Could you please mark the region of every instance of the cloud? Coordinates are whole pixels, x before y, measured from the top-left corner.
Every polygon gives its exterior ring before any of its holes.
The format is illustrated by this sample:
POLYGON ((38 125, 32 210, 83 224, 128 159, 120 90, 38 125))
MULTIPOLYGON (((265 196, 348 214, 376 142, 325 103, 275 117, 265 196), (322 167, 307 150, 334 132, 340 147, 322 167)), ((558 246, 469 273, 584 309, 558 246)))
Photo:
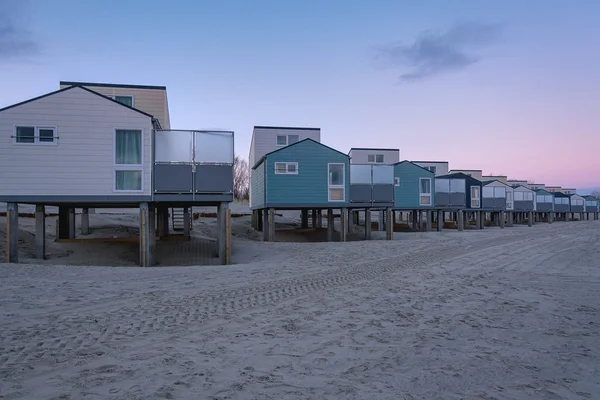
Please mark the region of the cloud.
POLYGON ((38 53, 39 49, 39 45, 31 37, 30 33, 15 21, 17 16, 17 8, 19 4, 12 1, 0 1, 0 61, 9 60, 7 59, 22 57, 38 53))
POLYGON ((413 82, 451 71, 464 69, 479 61, 481 57, 476 54, 475 50, 497 41, 503 28, 502 24, 484 24, 471 22, 458 24, 445 32, 426 31, 421 33, 412 44, 408 45, 401 43, 396 43, 379 48, 378 56, 386 61, 388 66, 401 68, 408 67, 408 71, 402 73, 399 78, 401 82, 413 82))

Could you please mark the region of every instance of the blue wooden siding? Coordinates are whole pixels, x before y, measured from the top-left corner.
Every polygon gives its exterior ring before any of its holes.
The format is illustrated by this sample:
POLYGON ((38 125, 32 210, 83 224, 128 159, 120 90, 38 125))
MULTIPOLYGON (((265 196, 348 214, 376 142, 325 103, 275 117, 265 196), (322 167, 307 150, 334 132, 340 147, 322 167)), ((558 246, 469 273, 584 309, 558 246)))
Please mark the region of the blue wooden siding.
POLYGON ((307 140, 266 155, 267 180, 266 184, 267 190, 267 207, 274 205, 285 205, 296 206, 318 204, 347 206, 349 199, 350 175, 349 160, 348 156, 313 141, 307 140), (328 202, 328 163, 339 163, 344 164, 344 171, 345 201, 328 202), (298 174, 275 174, 275 162, 298 162, 298 174))
POLYGON ((265 164, 263 161, 256 169, 252 170, 251 179, 251 194, 252 200, 251 209, 257 209, 264 208, 265 193, 264 178, 264 172, 265 164))
POLYGON ((394 177, 399 179, 399 186, 394 186, 395 203, 395 207, 402 208, 433 208, 435 201, 435 174, 409 162, 402 162, 394 166, 394 177), (420 178, 429 178, 431 181, 431 205, 420 205, 420 178))

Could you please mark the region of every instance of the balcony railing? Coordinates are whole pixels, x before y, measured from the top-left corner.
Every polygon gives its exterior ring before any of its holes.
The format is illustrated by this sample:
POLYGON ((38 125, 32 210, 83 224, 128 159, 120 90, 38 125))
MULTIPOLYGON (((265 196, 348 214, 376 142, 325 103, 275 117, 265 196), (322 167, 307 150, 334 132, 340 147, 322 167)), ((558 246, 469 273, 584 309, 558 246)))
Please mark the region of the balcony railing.
POLYGON ((154 153, 154 194, 228 194, 233 192, 234 132, 218 131, 162 130, 155 130, 153 143, 154 153))
POLYGON ((382 204, 393 204, 394 200, 394 167, 390 165, 372 165, 352 164, 350 167, 351 171, 350 178, 350 199, 352 204, 369 204, 373 205, 382 204))

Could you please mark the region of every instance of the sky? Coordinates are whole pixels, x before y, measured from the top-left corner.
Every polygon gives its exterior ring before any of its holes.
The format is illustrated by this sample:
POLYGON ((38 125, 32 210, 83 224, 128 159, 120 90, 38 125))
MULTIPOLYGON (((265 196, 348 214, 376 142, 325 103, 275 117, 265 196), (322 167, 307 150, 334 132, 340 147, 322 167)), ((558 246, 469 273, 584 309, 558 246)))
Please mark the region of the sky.
POLYGON ((346 153, 351 147, 400 148, 401 159, 449 161, 451 169, 482 169, 484 173, 567 187, 600 189, 600 85, 599 2, 595 0, 566 1, 544 0, 517 1, 425 0, 417 1, 289 0, 156 1, 0 0, 0 108, 58 89, 60 80, 167 86, 172 129, 225 129, 235 131, 235 152, 247 159, 254 125, 319 127, 323 143, 346 153))

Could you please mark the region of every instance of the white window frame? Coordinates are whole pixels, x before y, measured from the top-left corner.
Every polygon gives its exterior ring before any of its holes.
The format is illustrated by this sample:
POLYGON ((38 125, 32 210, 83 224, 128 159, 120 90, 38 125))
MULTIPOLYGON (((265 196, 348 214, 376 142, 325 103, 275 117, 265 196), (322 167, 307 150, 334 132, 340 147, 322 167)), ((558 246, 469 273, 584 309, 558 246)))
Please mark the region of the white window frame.
POLYGON ((113 193, 143 193, 145 188, 144 166, 145 154, 145 133, 143 128, 127 127, 115 127, 113 130, 113 144, 112 149, 113 157, 112 180, 113 181, 112 185, 113 193), (116 135, 118 130, 139 131, 141 132, 141 164, 116 164, 116 135), (116 176, 117 171, 141 171, 141 190, 117 190, 116 185, 117 181, 116 176))
POLYGON ((372 164, 385 164, 385 154, 381 153, 376 153, 372 154, 368 154, 367 157, 367 163, 372 164), (377 156, 381 156, 382 157, 382 161, 380 162, 377 161, 377 156), (371 156, 373 157, 373 161, 369 161, 369 157, 371 156))
POLYGON ((56 146, 58 141, 58 131, 57 126, 53 125, 47 125, 25 124, 14 124, 13 127, 13 145, 22 146, 56 146), (34 143, 17 142, 17 127, 28 128, 34 128, 34 143), (53 130, 53 142, 39 142, 39 129, 49 129, 53 130))
MULTIPOLYGON (((130 107, 134 108, 135 106, 135 97, 134 95, 126 94, 115 94, 107 96, 109 97, 115 101, 119 102, 116 100, 117 95, 119 97, 130 97, 132 105, 130 107)), ((119 104, 123 104, 120 101, 119 104)), ((125 104, 124 104, 125 106, 129 106, 125 104)))
POLYGON ((432 206, 432 179, 430 178, 421 178, 423 177, 419 178, 419 204, 422 206, 432 206), (431 192, 427 193, 422 192, 422 188, 421 181, 423 181, 424 180, 428 180, 429 182, 429 187, 430 191, 431 192), (422 202, 422 197, 429 197, 429 203, 427 204, 422 202))
POLYGON ((274 162, 274 173, 280 175, 298 175, 298 162, 274 162), (285 164, 286 168, 285 167, 286 172, 278 172, 277 168, 277 164, 285 164), (289 165, 294 165, 295 167, 295 172, 289 172, 289 165))
POLYGON ((470 208, 481 208, 481 202, 482 194, 481 187, 476 185, 472 185, 469 187, 470 193, 470 197, 471 201, 470 208), (473 191, 472 191, 474 188, 477 189, 479 194, 478 197, 474 197, 473 195, 473 191), (478 205, 476 206, 473 205, 473 200, 478 200, 478 205))
POLYGON ((394 177, 394 186, 396 187, 400 186, 400 178, 398 177, 394 177))
POLYGON ((514 191, 508 190, 506 190, 506 208, 510 210, 511 210, 515 207, 513 207, 514 195, 514 191))
POLYGON ((331 202, 345 202, 346 189, 345 182, 346 179, 345 174, 345 164, 343 163, 328 163, 327 173, 328 193, 328 201, 331 202), (332 165, 341 165, 342 167, 342 184, 340 185, 334 185, 330 184, 329 180, 330 174, 330 169, 332 165), (330 194, 330 189, 342 189, 343 193, 343 197, 342 200, 332 200, 330 194))

